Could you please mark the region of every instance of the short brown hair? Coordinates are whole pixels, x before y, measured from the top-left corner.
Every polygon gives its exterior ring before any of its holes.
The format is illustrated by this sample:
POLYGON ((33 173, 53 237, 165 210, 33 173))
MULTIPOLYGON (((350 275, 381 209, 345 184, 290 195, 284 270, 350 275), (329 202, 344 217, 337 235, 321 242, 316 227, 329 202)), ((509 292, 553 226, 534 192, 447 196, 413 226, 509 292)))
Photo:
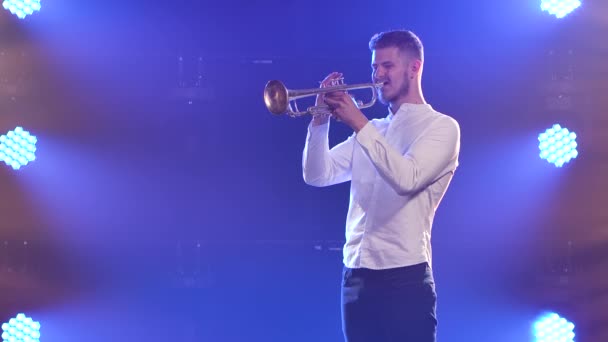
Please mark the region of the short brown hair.
POLYGON ((424 61, 424 52, 422 43, 418 36, 408 30, 401 29, 399 30, 395 30, 378 33, 372 37, 369 43, 369 47, 371 51, 389 47, 397 47, 402 52, 408 53, 413 57, 424 61))

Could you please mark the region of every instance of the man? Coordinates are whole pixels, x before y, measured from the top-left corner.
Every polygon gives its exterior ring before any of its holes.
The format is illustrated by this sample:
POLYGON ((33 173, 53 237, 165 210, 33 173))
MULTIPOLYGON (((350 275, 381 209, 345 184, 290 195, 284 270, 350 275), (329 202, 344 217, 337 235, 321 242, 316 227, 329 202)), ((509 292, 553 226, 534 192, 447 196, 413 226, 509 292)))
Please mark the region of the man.
MULTIPOLYGON (((328 145, 329 115, 315 115, 309 125, 303 156, 303 176, 306 183, 315 186, 327 186, 351 180, 351 192, 346 227, 346 242, 343 249, 342 310, 342 322, 345 340, 349 342, 411 341, 424 342, 436 340, 436 293, 432 269, 431 230, 435 212, 447 189, 457 167, 460 147, 460 127, 454 119, 436 111, 424 100, 421 87, 424 54, 421 40, 411 31, 398 30, 377 34, 370 39, 369 47, 372 53, 372 81, 384 83, 378 90, 378 100, 389 107, 387 117, 368 120, 347 92, 333 92, 317 96, 317 105, 327 104, 334 118, 352 128, 355 133, 330 150, 328 145)), ((324 88, 343 75, 334 71, 320 85, 324 88)))

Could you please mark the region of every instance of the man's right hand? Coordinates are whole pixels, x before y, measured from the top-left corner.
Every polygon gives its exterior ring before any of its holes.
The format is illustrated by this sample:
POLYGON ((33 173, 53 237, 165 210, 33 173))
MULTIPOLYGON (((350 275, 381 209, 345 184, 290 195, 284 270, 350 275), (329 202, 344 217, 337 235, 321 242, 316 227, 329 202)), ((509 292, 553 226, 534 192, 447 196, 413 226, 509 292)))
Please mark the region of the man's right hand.
MULTIPOLYGON (((331 85, 332 81, 343 77, 343 73, 331 72, 322 82, 321 80, 320 88, 323 88, 327 86, 331 85)), ((326 124, 329 120, 331 116, 330 114, 322 114, 313 116, 312 123, 313 126, 321 125, 326 124)), ((315 106, 326 106, 326 103, 324 101, 325 97, 324 94, 318 94, 315 102, 315 106)))

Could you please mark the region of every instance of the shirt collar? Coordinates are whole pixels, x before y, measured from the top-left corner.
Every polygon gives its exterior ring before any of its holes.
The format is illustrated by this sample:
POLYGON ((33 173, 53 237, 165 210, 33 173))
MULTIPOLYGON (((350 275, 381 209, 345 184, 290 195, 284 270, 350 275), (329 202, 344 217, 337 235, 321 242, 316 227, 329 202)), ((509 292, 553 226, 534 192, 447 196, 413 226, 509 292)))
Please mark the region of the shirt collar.
POLYGON ((419 113, 428 111, 433 109, 430 104, 422 104, 402 103, 399 108, 395 114, 393 114, 389 107, 388 114, 387 118, 392 121, 396 115, 399 114, 399 117, 403 117, 410 116, 415 113, 419 113))

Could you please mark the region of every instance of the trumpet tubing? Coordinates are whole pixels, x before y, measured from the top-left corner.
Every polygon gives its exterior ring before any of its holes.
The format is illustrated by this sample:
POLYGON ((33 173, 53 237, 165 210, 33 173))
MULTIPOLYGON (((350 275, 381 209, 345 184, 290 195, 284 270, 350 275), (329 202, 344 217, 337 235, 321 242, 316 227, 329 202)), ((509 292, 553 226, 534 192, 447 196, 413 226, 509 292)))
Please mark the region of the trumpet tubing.
POLYGON ((286 114, 292 117, 297 117, 309 114, 314 115, 331 113, 326 105, 309 106, 305 111, 300 111, 297 106, 297 100, 308 97, 316 96, 321 94, 338 91, 345 91, 363 89, 369 88, 372 92, 372 98, 367 104, 360 101, 356 101, 357 105, 361 109, 370 107, 375 104, 377 97, 377 88, 381 87, 383 83, 365 83, 348 85, 340 82, 330 86, 319 88, 293 90, 287 88, 280 80, 272 80, 266 83, 264 91, 264 101, 267 108, 272 114, 279 115, 286 114))

